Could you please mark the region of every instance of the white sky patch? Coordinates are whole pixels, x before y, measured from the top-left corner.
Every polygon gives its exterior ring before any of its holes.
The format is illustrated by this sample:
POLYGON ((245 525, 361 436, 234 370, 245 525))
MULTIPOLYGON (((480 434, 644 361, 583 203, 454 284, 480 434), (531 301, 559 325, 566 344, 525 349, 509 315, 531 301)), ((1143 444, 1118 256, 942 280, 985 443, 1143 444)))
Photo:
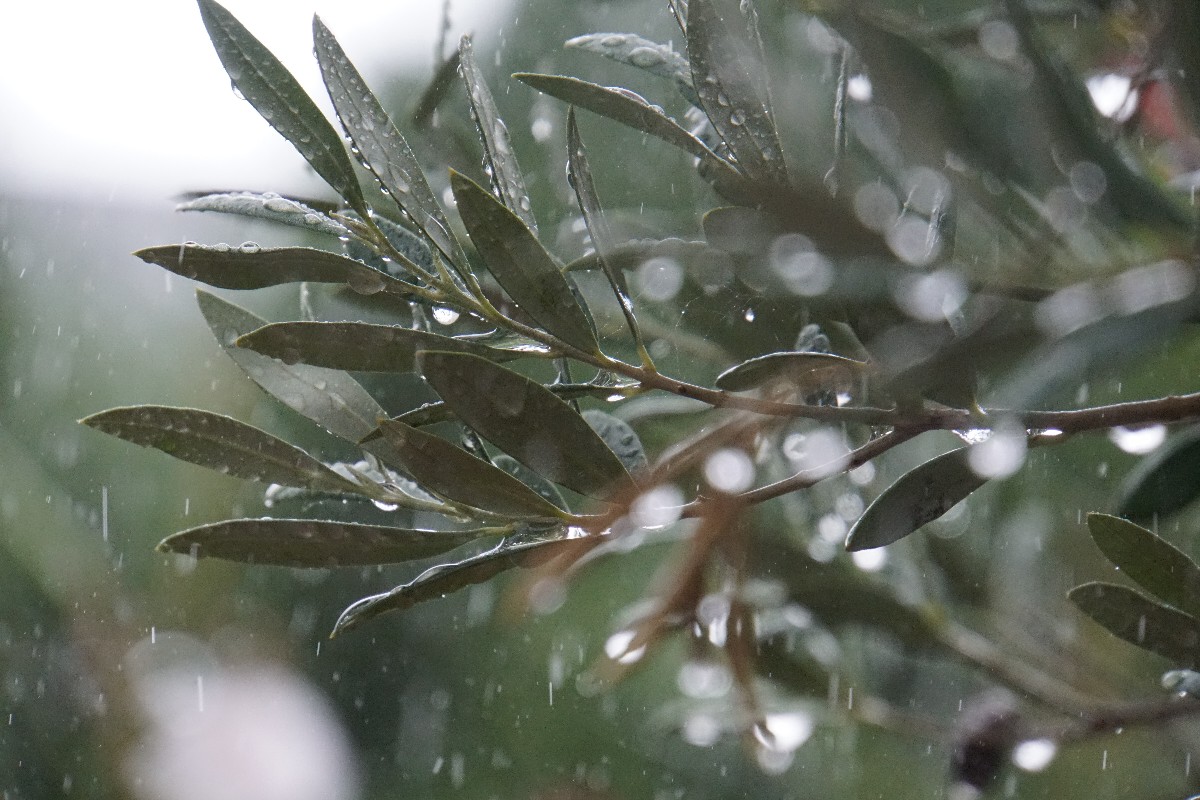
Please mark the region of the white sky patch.
MULTIPOLYGON (((301 158, 248 104, 236 97, 209 41, 195 3, 130 0, 113 5, 69 0, 59 3, 19 3, 6 5, 7 42, 0 50, 0 141, 0 179, 8 191, 59 193, 72 190, 91 195, 163 197, 194 188, 231 187, 316 191, 322 186, 301 158)), ((330 109, 312 52, 311 18, 318 12, 370 83, 375 85, 397 70, 413 70, 423 79, 431 73, 442 3, 419 0, 318 0, 308 4, 281 0, 228 0, 223 4, 279 57, 323 108, 330 109)), ((508 13, 508 3, 459 0, 454 4, 450 47, 466 30, 494 31, 496 19, 508 13)))

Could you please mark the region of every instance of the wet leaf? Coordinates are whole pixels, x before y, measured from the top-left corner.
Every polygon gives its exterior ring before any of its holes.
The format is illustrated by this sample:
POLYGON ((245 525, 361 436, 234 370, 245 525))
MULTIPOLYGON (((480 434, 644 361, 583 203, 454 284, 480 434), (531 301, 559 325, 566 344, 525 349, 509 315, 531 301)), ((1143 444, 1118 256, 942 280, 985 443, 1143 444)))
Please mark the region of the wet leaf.
POLYGON ((197 409, 145 405, 110 409, 82 419, 80 423, 141 446, 156 448, 179 459, 240 478, 297 487, 344 492, 359 492, 359 487, 336 473, 302 450, 266 432, 229 417, 197 409))
POLYGON ((320 176, 360 214, 367 215, 367 206, 353 168, 340 136, 282 63, 229 12, 213 0, 198 0, 202 19, 219 57, 234 86, 265 120, 296 148, 320 176))
POLYGON ((513 457, 506 454, 501 454, 492 460, 495 466, 513 476, 532 489, 545 499, 565 511, 570 511, 561 493, 556 486, 545 478, 531 470, 513 457))
POLYGON ((665 114, 662 110, 629 90, 602 86, 572 77, 525 73, 517 73, 512 76, 537 90, 667 142, 699 158, 704 168, 711 170, 715 180, 738 184, 744 179, 727 161, 721 158, 699 139, 665 114))
POLYGON ((1192 427, 1142 459, 1124 480, 1119 491, 1118 515, 1135 520, 1146 521, 1164 518, 1183 508, 1200 496, 1200 481, 1196 480, 1200 472, 1200 427, 1192 427))
POLYGON ((595 33, 575 37, 565 42, 565 47, 574 48, 596 53, 614 60, 674 81, 685 98, 695 106, 701 105, 692 83, 691 69, 686 58, 675 51, 670 45, 653 42, 635 34, 621 33, 595 33))
POLYGON ((1196 667, 1200 662, 1200 620, 1148 598, 1134 590, 1123 586, 1094 581, 1077 587, 1068 592, 1068 597, 1080 610, 1115 636, 1139 647, 1167 658, 1179 666, 1196 667))
POLYGON ((174 552, 235 561, 293 567, 318 568, 399 563, 435 556, 482 537, 495 534, 495 529, 444 531, 411 529, 320 520, 288 519, 236 519, 201 526, 178 532, 164 539, 156 548, 163 552, 174 552))
MULTIPOLYGON (((675 259, 688 272, 688 267, 707 259, 725 259, 728 255, 700 241, 691 241, 675 238, 632 240, 610 247, 606 252, 605 259, 613 268, 624 271, 638 268, 647 260, 660 257, 675 259)), ((603 269, 596 252, 591 252, 567 264, 563 270, 567 272, 596 269, 603 269)))
POLYGON ((419 350, 461 351, 474 354, 486 359, 500 361, 521 357, 523 352, 495 349, 471 341, 398 326, 351 322, 283 322, 268 324, 237 339, 237 346, 293 364, 299 363, 341 370, 376 372, 415 372, 414 357, 419 350))
POLYGON ((647 458, 641 441, 637 434, 625 421, 598 409, 587 409, 582 412, 583 419, 618 457, 628 472, 636 474, 647 466, 647 458))
POLYGON ((1089 513, 1087 519, 1087 525, 1094 541, 1109 561, 1144 589, 1161 600, 1191 614, 1200 614, 1200 569, 1192 559, 1167 541, 1147 529, 1126 520, 1105 514, 1089 513))
MULTIPOLYGON (((451 408, 443 402, 436 402, 426 404, 398 416, 397 420, 417 427, 450 420, 456 418, 451 408)), ((584 384, 552 384, 544 387, 565 401, 576 400, 586 397, 605 399, 612 396, 620 387, 607 386, 588 383, 584 384)), ((585 419, 589 412, 584 411, 585 419)), ((700 408, 709 408, 702 404, 700 408)))
MULTIPOLYGON (((407 472, 425 489, 448 499, 475 508, 513 517, 562 518, 565 513, 552 505, 514 477, 439 437, 393 420, 384 420, 378 427, 386 444, 391 446, 394 456, 380 455, 387 463, 396 458, 394 465, 407 472)), ((375 451, 373 443, 368 449, 375 451)))
POLYGON ((849 532, 845 546, 848 551, 867 550, 887 545, 908 535, 941 516, 988 480, 975 474, 968 462, 969 448, 959 448, 923 463, 900 478, 873 501, 849 532))
POLYGON ((588 316, 577 300, 568 279, 524 222, 479 185, 459 173, 451 171, 451 183, 459 213, 477 250, 496 280, 518 306, 545 330, 577 349, 589 354, 599 354, 599 346, 588 316))
POLYGON ((433 193, 412 150, 332 34, 319 18, 314 16, 313 31, 316 54, 328 92, 343 126, 353 141, 362 160, 386 192, 452 263, 466 265, 461 247, 453 235, 448 220, 433 193))
POLYGON ((345 227, 325 214, 298 201, 283 197, 273 192, 260 193, 248 192, 224 192, 204 195, 190 199, 176 206, 176 211, 208 211, 248 217, 337 237, 347 236, 349 231, 345 227))
MULTIPOLYGON (((433 259, 429 247, 423 238, 397 223, 377 215, 373 219, 374 223, 384 235, 395 250, 415 265, 431 273, 435 270, 433 259)), ((385 260, 376 250, 355 236, 348 239, 344 246, 347 255, 393 277, 404 278, 410 271, 403 262, 397 263, 389 258, 385 260)), ((346 217, 358 220, 357 215, 347 214, 346 217)))
POLYGON ((502 542, 497 547, 458 562, 438 565, 427 570, 412 581, 389 591, 359 600, 344 611, 334 626, 331 637, 339 635, 386 612, 405 610, 427 600, 441 598, 457 590, 486 581, 510 569, 537 567, 578 546, 578 541, 561 539, 527 540, 515 542, 502 542))
POLYGON ((491 93, 487 86, 482 72, 475 62, 471 40, 465 35, 459 44, 460 72, 466 86, 471 113, 483 146, 484 165, 494 191, 502 203, 536 234, 537 227, 527 189, 513 149, 507 127, 500 117, 491 93))
POLYGON ((134 253, 138 258, 174 273, 218 288, 246 290, 298 282, 331 283, 344 284, 360 294, 375 294, 385 290, 400 294, 406 294, 410 287, 395 278, 352 259, 322 250, 296 247, 274 248, 259 248, 256 244, 233 247, 226 245, 205 246, 192 243, 184 243, 145 248, 134 253))
POLYGON ((785 381, 796 386, 806 395, 820 390, 851 391, 860 384, 869 364, 829 353, 788 351, 768 354, 750 359, 723 372, 716 378, 715 387, 727 391, 743 391, 757 388, 769 383, 785 381))
POLYGON ((783 186, 788 186, 788 177, 776 128, 768 105, 769 99, 757 86, 759 82, 754 69, 763 69, 749 44, 738 41, 722 19, 713 0, 695 0, 689 4, 687 34, 689 59, 693 74, 693 83, 709 118, 736 157, 738 165, 744 172, 755 179, 783 186))
POLYGON ((218 342, 234 362, 262 389, 298 413, 313 421, 335 435, 354 443, 375 429, 378 418, 386 416, 385 411, 363 387, 345 372, 300 364, 288 364, 274 358, 236 346, 237 338, 267 325, 265 320, 238 306, 208 292, 198 291, 197 298, 201 311, 218 342))
POLYGON ((458 418, 486 439, 540 475, 585 495, 602 498, 629 484, 629 476, 619 458, 569 404, 535 381, 484 359, 468 354, 431 351, 418 356, 419 370, 458 418))

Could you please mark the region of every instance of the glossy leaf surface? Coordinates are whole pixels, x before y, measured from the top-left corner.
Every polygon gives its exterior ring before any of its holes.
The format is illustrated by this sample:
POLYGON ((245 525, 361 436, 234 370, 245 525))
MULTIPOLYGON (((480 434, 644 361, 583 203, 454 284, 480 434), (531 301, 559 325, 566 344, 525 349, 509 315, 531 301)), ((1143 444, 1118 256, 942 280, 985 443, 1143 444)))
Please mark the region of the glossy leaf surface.
POLYGON ((213 0, 198 0, 202 19, 219 57, 234 86, 265 120, 296 148, 322 179, 343 197, 349 205, 361 214, 367 214, 366 203, 341 137, 282 63, 229 12, 213 0))
POLYGON ((629 476, 618 457, 571 406, 542 385, 520 374, 474 355, 437 351, 421 353, 418 362, 421 373, 456 416, 486 439, 540 475, 585 495, 604 498, 629 482, 629 476))
POLYGON ((95 429, 142 446, 154 448, 180 459, 236 477, 268 483, 330 491, 357 492, 359 487, 336 473, 302 450, 262 430, 225 416, 197 409, 145 405, 115 408, 84 418, 81 422, 95 429))
POLYGON ((196 294, 200 309, 218 342, 229 356, 262 389, 289 407, 341 438, 356 442, 374 429, 379 418, 386 416, 385 411, 359 383, 342 371, 301 364, 292 364, 237 346, 238 338, 267 324, 265 320, 240 307, 210 293, 201 291, 196 294))
POLYGON ((1196 667, 1200 662, 1200 620, 1150 599, 1127 587, 1108 583, 1094 582, 1075 587, 1067 596, 1080 610, 1115 636, 1139 647, 1167 658, 1179 666, 1196 667))
POLYGON ((1087 525, 1094 541, 1109 561, 1131 579, 1160 600, 1194 615, 1200 614, 1200 567, 1182 551, 1149 530, 1126 520, 1105 514, 1092 513, 1087 516, 1087 525))
POLYGON ((865 550, 884 546, 901 539, 941 516, 987 481, 971 470, 968 460, 969 448, 959 448, 923 463, 896 481, 873 501, 849 532, 845 546, 848 551, 865 550))
MULTIPOLYGON (((424 488, 450 500, 478 509, 515 517, 559 518, 565 514, 514 477, 442 438, 393 420, 386 420, 380 423, 380 431, 386 444, 391 446, 397 466, 405 470, 424 488)), ((380 457, 389 462, 390 457, 380 452, 380 457)))
POLYGON ((294 567, 318 568, 398 563, 435 556, 494 532, 490 529, 455 531, 422 530, 318 520, 290 519, 236 519, 192 528, 170 535, 158 545, 158 550, 243 562, 294 567))
POLYGON ((337 237, 348 236, 348 230, 343 225, 325 214, 298 201, 283 197, 273 192, 258 193, 250 192, 228 192, 202 195, 176 205, 176 211, 205 211, 238 215, 337 237))
POLYGON ((600 351, 591 323, 557 264, 521 219, 480 186, 459 173, 451 171, 451 184, 460 214, 474 244, 492 274, 516 304, 543 328, 579 350, 593 355, 600 351))
POLYGON ((1120 516, 1147 522, 1157 517, 1162 519, 1185 507, 1200 495, 1200 428, 1194 427, 1174 437, 1164 445, 1145 457, 1128 475, 1122 484, 1119 494, 1118 512, 1120 516))
POLYGON ((648 462, 641 440, 635 431, 624 421, 599 409, 587 409, 582 412, 583 419, 618 457, 624 466, 632 475, 646 467, 648 462))

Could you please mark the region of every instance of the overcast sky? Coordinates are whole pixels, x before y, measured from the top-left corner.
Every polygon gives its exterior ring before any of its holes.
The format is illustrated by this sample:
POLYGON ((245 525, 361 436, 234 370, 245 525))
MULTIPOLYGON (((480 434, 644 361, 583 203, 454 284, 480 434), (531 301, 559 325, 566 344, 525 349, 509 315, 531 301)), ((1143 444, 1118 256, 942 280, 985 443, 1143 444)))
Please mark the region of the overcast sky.
MULTIPOLYGON (((5 4, 5 43, 0 58, 0 192, 59 193, 74 185, 93 197, 164 197, 189 188, 238 187, 300 191, 317 187, 297 153, 243 101, 235 97, 203 27, 196 4, 190 0, 120 0, 110 3, 69 0, 58 2, 5 4)), ((311 17, 315 11, 330 28, 370 83, 397 69, 413 69, 424 77, 430 73, 443 3, 431 0, 227 0, 223 3, 288 66, 315 99, 328 109, 311 45, 311 17)), ((451 43, 463 32, 489 30, 510 4, 496 0, 453 0, 451 43)))

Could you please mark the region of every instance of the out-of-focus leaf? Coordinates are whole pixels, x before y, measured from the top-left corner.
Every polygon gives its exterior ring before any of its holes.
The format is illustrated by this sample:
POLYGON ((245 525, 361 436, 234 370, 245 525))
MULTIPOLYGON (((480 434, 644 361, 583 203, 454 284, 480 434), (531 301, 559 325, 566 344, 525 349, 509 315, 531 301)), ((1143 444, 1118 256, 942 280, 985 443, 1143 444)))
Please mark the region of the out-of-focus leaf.
POLYGON ((82 419, 82 423, 98 430, 145 447, 152 447, 182 460, 240 478, 297 487, 344 492, 359 492, 359 487, 336 473, 302 450, 264 431, 226 416, 196 409, 144 405, 110 409, 82 419))
MULTIPOLYGON (((374 224, 379 228, 393 248, 409 261, 428 272, 433 272, 435 268, 430 250, 424 239, 406 228, 392 221, 378 215, 373 218, 374 224)), ((380 256, 377 251, 355 236, 348 239, 345 245, 347 255, 380 271, 403 278, 406 272, 405 265, 380 256)), ((356 215, 346 214, 345 217, 357 220, 356 215)))
POLYGON ((530 568, 542 565, 577 546, 579 541, 562 539, 526 540, 514 542, 503 542, 495 548, 461 561, 432 567, 410 582, 387 592, 364 598, 349 606, 338 619, 331 634, 336 636, 386 612, 404 610, 430 599, 441 598, 457 590, 486 581, 512 568, 530 568))
POLYGON ((850 391, 861 382, 862 377, 869 368, 869 364, 829 353, 788 351, 768 354, 750 359, 723 372, 716 378, 715 386, 725 391, 743 391, 760 387, 768 383, 786 381, 798 387, 803 393, 808 394, 821 390, 850 391))
POLYGON ((420 96, 410 116, 412 124, 418 128, 426 126, 452 86, 456 85, 460 62, 457 49, 439 64, 426 88, 420 96))
POLYGON ((358 293, 369 295, 387 290, 399 294, 406 294, 410 287, 392 276, 349 258, 322 250, 295 247, 275 248, 259 248, 256 244, 233 247, 226 245, 205 246, 192 243, 184 243, 145 248, 134 253, 138 258, 177 274, 219 288, 246 290, 298 282, 331 283, 345 284, 358 293))
POLYGON ((508 454, 501 454, 492 460, 494 465, 513 476, 531 488, 546 500, 565 511, 570 511, 561 493, 555 485, 508 454))
POLYGON ((1200 620, 1144 596, 1132 589, 1119 585, 1100 582, 1093 582, 1076 587, 1069 592, 1068 597, 1080 610, 1115 636, 1139 647, 1167 658, 1179 666, 1196 667, 1200 662, 1200 620))
POLYGON ((316 54, 328 92, 343 126, 357 147, 359 156, 386 192, 452 262, 461 265, 466 263, 461 247, 453 235, 448 221, 429 185, 412 150, 349 59, 333 35, 317 16, 313 19, 313 31, 316 54))
POLYGON ((514 152, 507 127, 500 117, 492 95, 486 84, 483 74, 475 62, 471 40, 465 35, 459 44, 460 71, 466 87, 471 112, 482 143, 485 170, 500 201, 518 217, 536 235, 537 227, 527 189, 514 152))
POLYGON ((435 556, 482 537, 494 534, 494 529, 447 531, 410 529, 319 520, 287 519, 235 519, 201 526, 178 532, 164 539, 156 548, 163 552, 174 552, 235 561, 295 567, 319 568, 397 563, 435 556))
MULTIPOLYGON (((394 465, 406 471, 425 489, 453 501, 482 510, 515 517, 561 518, 566 515, 516 478, 439 437, 393 420, 380 422, 380 430, 386 443, 390 445, 397 461, 394 465)), ((379 453, 386 463, 393 457, 379 453)), ((376 452, 373 443, 367 447, 376 452)))
POLYGON ((299 363, 341 370, 376 372, 411 372, 415 370, 414 357, 421 350, 462 351, 495 361, 509 360, 524 355, 519 351, 494 349, 472 341, 398 326, 351 322, 283 322, 268 324, 237 339, 237 346, 281 360, 289 364, 299 363))
POLYGON ((875 499, 849 532, 845 546, 848 551, 867 550, 887 545, 904 537, 943 515, 955 505, 985 483, 987 479, 979 476, 971 469, 968 460, 969 448, 960 448, 941 455, 918 466, 900 478, 875 499))
POLYGON ((360 214, 367 215, 367 205, 341 138, 296 80, 277 58, 231 14, 214 0, 198 0, 202 19, 219 57, 234 86, 265 120, 296 148, 320 176, 360 214))
POLYGON ((1200 496, 1200 427, 1192 427, 1145 457, 1126 477, 1119 492, 1118 515, 1135 520, 1148 522, 1156 517, 1163 518, 1181 509, 1200 496))
POLYGON ((1089 513, 1087 519, 1087 524, 1093 539, 1106 558, 1131 579, 1160 600, 1194 615, 1200 614, 1200 569, 1192 559, 1168 542, 1147 529, 1121 518, 1099 513, 1089 513))
POLYGON ((477 356, 463 353, 428 351, 418 355, 419 371, 461 420, 485 438, 542 476, 585 495, 602 498, 629 484, 629 476, 619 458, 569 404, 535 381, 477 356))
POLYGON ((565 42, 566 47, 589 51, 674 81, 686 99, 698 107, 700 103, 693 86, 690 66, 686 58, 675 51, 670 45, 653 42, 635 34, 623 33, 595 33, 575 37, 565 42))
POLYGON ((709 118, 737 159, 738 166, 753 178, 782 186, 788 186, 788 177, 781 146, 766 96, 756 86, 759 80, 754 73, 757 59, 751 48, 738 40, 722 18, 713 0, 695 0, 689 4, 687 33, 689 62, 693 73, 693 83, 709 118))
POLYGON ((472 241, 492 274, 516 304, 543 328, 568 344, 588 354, 599 354, 599 346, 590 321, 577 299, 567 278, 533 233, 519 217, 480 186, 459 173, 451 170, 451 184, 459 212, 472 241))
POLYGON ((587 409, 582 412, 583 419, 618 457, 624 466, 632 475, 647 467, 647 458, 641 441, 636 432, 624 421, 599 409, 587 409))
MULTIPOLYGON (((632 240, 612 246, 605 254, 605 259, 614 269, 623 270, 636 269, 648 260, 661 257, 675 260, 688 272, 688 267, 707 259, 725 259, 728 255, 700 241, 691 241, 675 238, 632 240)), ((565 272, 596 269, 603 269, 599 258, 594 251, 569 262, 563 268, 565 272)))
POLYGON ((323 213, 295 200, 289 199, 272 192, 259 193, 251 192, 225 192, 205 195, 188 200, 176 206, 176 211, 209 211, 244 216, 338 237, 348 236, 348 231, 344 226, 323 213))
POLYGON ((602 86, 573 77, 526 73, 517 73, 512 76, 537 90, 667 142, 699 158, 704 168, 710 169, 718 182, 725 181, 735 185, 742 183, 743 179, 735 169, 700 140, 664 113, 661 108, 653 105, 635 93, 621 88, 602 86))
POLYGON ((239 337, 265 326, 266 320, 211 293, 199 291, 197 297, 200 309, 219 344, 236 364, 262 389, 298 413, 313 421, 335 435, 355 443, 374 429, 379 418, 386 416, 386 412, 358 382, 342 371, 300 364, 288 364, 274 358, 236 346, 239 337))

